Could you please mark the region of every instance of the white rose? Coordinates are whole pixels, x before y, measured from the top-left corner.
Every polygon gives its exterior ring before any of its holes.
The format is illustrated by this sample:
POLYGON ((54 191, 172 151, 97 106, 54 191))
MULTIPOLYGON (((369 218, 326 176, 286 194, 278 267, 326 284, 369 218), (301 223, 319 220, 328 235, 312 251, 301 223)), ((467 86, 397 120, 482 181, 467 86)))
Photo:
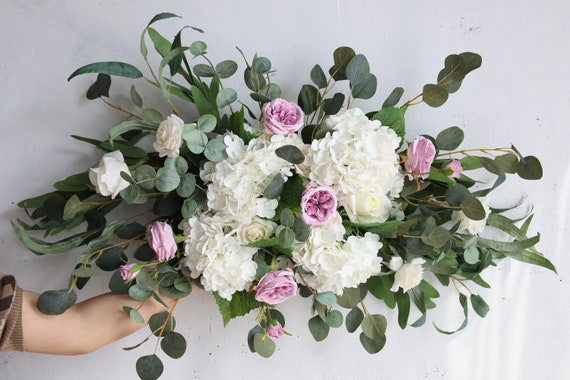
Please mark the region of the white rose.
POLYGON ((480 220, 474 220, 469 218, 465 215, 463 211, 453 211, 451 217, 453 223, 459 223, 458 233, 462 233, 466 232, 472 235, 476 235, 483 231, 486 225, 490 210, 488 206, 489 198, 480 199, 485 211, 485 217, 480 220))
POLYGON ((359 223, 374 223, 386 221, 390 214, 392 207, 390 199, 385 194, 377 194, 365 190, 361 190, 344 198, 342 203, 351 221, 359 223))
POLYGON ((177 157, 179 154, 179 149, 182 144, 182 129, 185 122, 177 116, 173 114, 161 122, 157 130, 153 147, 159 154, 160 157, 168 156, 169 157, 177 157))
POLYGON ((113 199, 117 196, 120 191, 128 187, 129 183, 120 176, 121 171, 130 174, 128 166, 125 164, 123 156, 119 150, 105 154, 101 159, 98 167, 90 169, 89 176, 90 182, 95 186, 98 193, 104 196, 109 196, 113 199))
POLYGON ((246 224, 242 224, 238 227, 236 232, 238 238, 242 244, 249 244, 260 240, 269 238, 273 232, 277 225, 274 222, 258 218, 254 218, 250 223, 246 224))
POLYGON ((394 257, 391 261, 389 266, 391 270, 396 270, 394 283, 391 289, 392 292, 397 292, 401 287, 404 293, 420 284, 423 277, 423 265, 426 261, 424 259, 418 258, 413 259, 410 263, 406 263, 400 266, 401 260, 394 260, 394 257))

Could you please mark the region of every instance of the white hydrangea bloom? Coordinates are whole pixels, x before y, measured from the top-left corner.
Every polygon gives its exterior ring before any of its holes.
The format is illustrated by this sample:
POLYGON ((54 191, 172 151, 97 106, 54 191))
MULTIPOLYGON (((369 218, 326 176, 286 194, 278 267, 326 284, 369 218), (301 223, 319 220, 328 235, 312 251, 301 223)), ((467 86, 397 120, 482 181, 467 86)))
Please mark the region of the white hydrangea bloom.
POLYGON ((380 121, 370 121, 360 109, 353 108, 328 118, 325 125, 334 130, 319 140, 314 140, 309 149, 306 161, 311 170, 310 180, 319 185, 329 186, 336 190, 340 205, 344 207, 351 221, 364 223, 383 222, 389 217, 391 209, 391 199, 398 196, 403 187, 404 177, 399 170, 397 150, 401 140, 392 129, 381 125, 380 121))
POLYGON ((217 212, 221 212, 243 222, 248 222, 255 216, 270 218, 274 216, 278 201, 274 199, 267 199, 261 196, 276 174, 281 173, 285 179, 293 174, 293 166, 288 162, 278 157, 275 153, 276 148, 286 145, 294 145, 301 148, 305 146, 297 135, 274 135, 269 139, 259 138, 251 140, 244 150, 244 143, 238 136, 228 135, 223 139, 227 146, 228 159, 215 164, 210 163, 205 166, 200 175, 203 180, 208 183, 207 196, 209 209, 217 212))
POLYGON ((191 218, 184 224, 185 234, 188 238, 185 243, 185 263, 191 271, 193 279, 201 276, 201 283, 207 291, 216 291, 223 298, 231 300, 233 293, 249 288, 255 277, 257 264, 251 259, 258 249, 243 246, 235 230, 225 231, 229 228, 227 219, 219 215, 212 215, 202 214, 191 218))
POLYGON ((323 227, 315 227, 311 229, 311 233, 307 242, 295 244, 293 251, 293 260, 311 273, 302 275, 305 282, 312 288, 320 292, 331 291, 338 295, 342 294, 344 288, 352 288, 365 281, 373 275, 380 273, 381 269, 381 259, 377 254, 382 245, 377 234, 366 233, 364 237, 350 236, 346 241, 342 241, 344 230, 340 216, 336 222, 323 227))

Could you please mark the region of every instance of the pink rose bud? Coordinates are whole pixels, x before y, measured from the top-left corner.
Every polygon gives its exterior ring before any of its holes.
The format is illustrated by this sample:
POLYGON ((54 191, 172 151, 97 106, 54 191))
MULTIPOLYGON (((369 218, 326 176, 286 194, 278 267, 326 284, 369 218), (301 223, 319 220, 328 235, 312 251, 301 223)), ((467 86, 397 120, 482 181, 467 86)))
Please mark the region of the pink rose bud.
POLYGON ((177 247, 172 228, 168 223, 162 222, 156 222, 148 227, 147 232, 147 238, 149 244, 155 252, 159 261, 165 261, 174 257, 177 251, 177 247))
POLYGON ((279 304, 296 295, 297 289, 297 284, 294 278, 293 272, 291 268, 284 268, 286 269, 269 272, 265 274, 254 288, 256 292, 255 298, 257 301, 266 303, 272 305, 279 304))
POLYGON ((412 180, 414 177, 424 179, 428 177, 432 163, 435 157, 436 151, 434 144, 428 139, 422 136, 418 136, 408 148, 408 156, 405 164, 405 168, 408 173, 411 173, 407 176, 412 180))
POLYGON ((124 281, 129 281, 135 278, 139 272, 141 270, 137 270, 133 272, 132 269, 137 265, 135 264, 125 264, 120 267, 120 272, 121 276, 124 281))
POLYGON ((280 323, 278 321, 276 325, 270 325, 268 329, 267 328, 267 333, 270 338, 277 339, 281 338, 283 335, 283 329, 280 323))
POLYGON ((298 105, 280 98, 264 104, 263 109, 265 132, 270 135, 279 134, 289 134, 294 133, 303 126, 304 113, 298 105))
POLYGON ((459 178, 461 174, 462 170, 461 162, 455 159, 443 167, 444 170, 452 169, 452 173, 447 177, 451 178, 459 178))
POLYGON ((302 212, 301 219, 311 226, 321 226, 326 224, 337 216, 337 200, 335 192, 332 188, 325 186, 318 186, 310 184, 306 188, 302 195, 301 204, 302 212))

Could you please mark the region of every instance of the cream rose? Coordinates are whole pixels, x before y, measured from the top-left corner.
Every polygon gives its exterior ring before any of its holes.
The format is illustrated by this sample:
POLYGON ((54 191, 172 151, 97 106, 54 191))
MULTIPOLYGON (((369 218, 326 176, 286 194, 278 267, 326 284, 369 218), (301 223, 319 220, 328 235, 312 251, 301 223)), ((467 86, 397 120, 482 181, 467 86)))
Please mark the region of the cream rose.
POLYGON ((387 220, 390 214, 391 208, 391 200, 384 194, 376 194, 372 192, 361 190, 354 194, 351 194, 344 199, 343 205, 351 221, 362 223, 375 223, 375 222, 387 220))
POLYGON ((421 258, 415 258, 410 262, 402 265, 402 259, 398 257, 395 257, 390 261, 389 268, 396 271, 394 283, 390 290, 393 292, 397 292, 400 287, 404 293, 420 284, 423 277, 423 265, 426 261, 421 258))
POLYGON ((179 154, 179 150, 182 144, 182 131, 184 124, 183 120, 173 114, 162 121, 158 127, 153 148, 158 152, 160 157, 168 156, 169 157, 177 157, 179 154))
POLYGON ((249 244, 260 240, 269 238, 273 232, 276 226, 276 223, 266 220, 259 218, 254 218, 250 223, 246 224, 242 224, 238 227, 237 231, 237 236, 239 240, 242 244, 249 244))
POLYGON ((123 172, 130 174, 128 166, 125 164, 123 156, 121 152, 117 150, 104 155, 100 161, 98 167, 89 169, 89 175, 90 182, 95 186, 98 193, 104 196, 109 196, 113 199, 117 196, 120 191, 128 187, 129 183, 121 177, 120 173, 123 172))

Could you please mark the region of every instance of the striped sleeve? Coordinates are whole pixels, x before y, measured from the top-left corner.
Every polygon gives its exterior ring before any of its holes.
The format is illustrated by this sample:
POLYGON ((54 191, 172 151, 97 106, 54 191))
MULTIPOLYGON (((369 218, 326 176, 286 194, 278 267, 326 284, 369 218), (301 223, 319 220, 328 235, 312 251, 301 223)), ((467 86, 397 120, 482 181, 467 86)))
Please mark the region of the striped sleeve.
POLYGON ((23 351, 23 336, 21 316, 22 310, 22 291, 18 286, 14 277, 10 275, 0 274, 0 351, 23 351))

